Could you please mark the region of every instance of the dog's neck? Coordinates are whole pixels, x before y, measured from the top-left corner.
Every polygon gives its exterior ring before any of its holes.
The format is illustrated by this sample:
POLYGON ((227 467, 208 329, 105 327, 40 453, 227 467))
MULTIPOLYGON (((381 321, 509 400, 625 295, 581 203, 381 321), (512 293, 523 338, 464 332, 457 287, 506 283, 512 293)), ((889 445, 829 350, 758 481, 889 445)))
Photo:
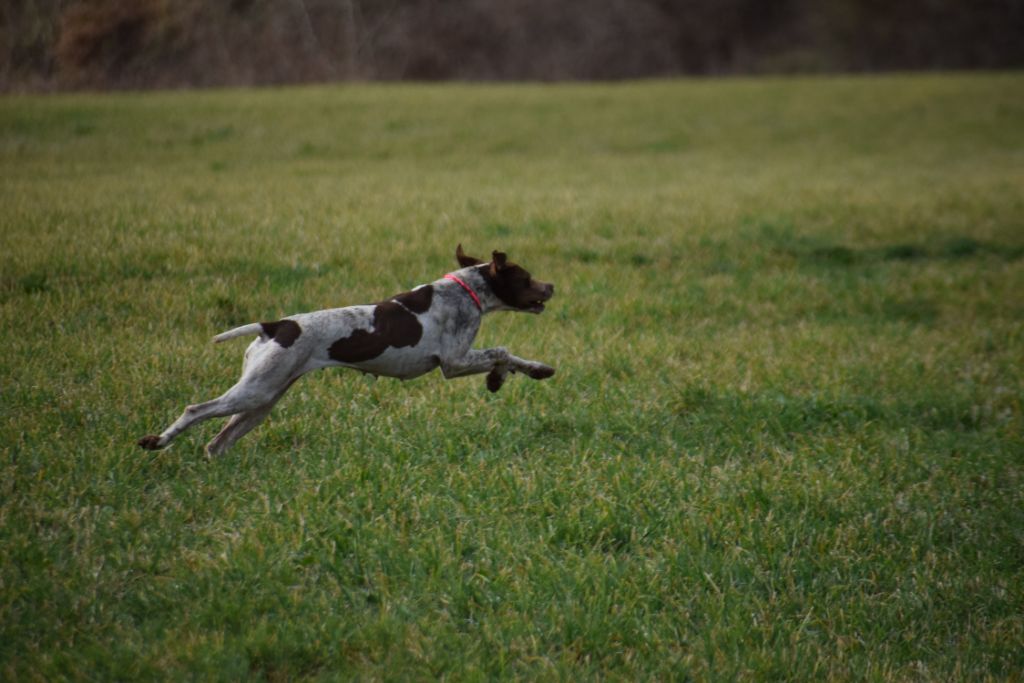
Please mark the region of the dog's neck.
POLYGON ((453 286, 458 286, 465 296, 482 314, 500 310, 507 310, 511 308, 495 294, 489 281, 488 270, 490 264, 480 264, 459 269, 448 274, 459 279, 459 283, 452 282, 453 286), (475 296, 475 301, 465 288, 469 289, 475 296))
POLYGON ((478 296, 472 287, 469 285, 462 279, 454 274, 450 273, 445 275, 445 279, 451 280, 463 288, 471 298, 479 311, 483 313, 483 306, 478 296))

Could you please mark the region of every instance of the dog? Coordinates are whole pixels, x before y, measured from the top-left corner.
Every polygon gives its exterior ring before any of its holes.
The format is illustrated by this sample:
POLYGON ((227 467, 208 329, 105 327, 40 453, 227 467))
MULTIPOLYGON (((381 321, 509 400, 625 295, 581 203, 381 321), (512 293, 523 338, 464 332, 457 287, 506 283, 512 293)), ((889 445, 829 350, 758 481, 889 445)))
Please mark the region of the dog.
POLYGON ((186 429, 210 418, 232 416, 206 449, 209 456, 219 456, 266 418, 275 404, 298 378, 311 371, 329 367, 352 368, 369 374, 409 380, 439 368, 446 379, 487 373, 486 386, 493 393, 500 389, 509 373, 521 372, 538 381, 552 376, 556 370, 546 364, 513 356, 503 347, 478 350, 471 348, 484 314, 499 310, 541 313, 554 292, 554 285, 536 280, 524 268, 508 260, 506 254, 495 250, 489 263, 465 254, 460 243, 455 251, 460 270, 376 304, 349 306, 289 316, 280 320, 243 325, 213 337, 217 343, 240 337, 258 335, 245 352, 242 374, 237 383, 217 399, 186 407, 181 417, 159 435, 146 435, 136 443, 146 450, 161 450, 186 429))

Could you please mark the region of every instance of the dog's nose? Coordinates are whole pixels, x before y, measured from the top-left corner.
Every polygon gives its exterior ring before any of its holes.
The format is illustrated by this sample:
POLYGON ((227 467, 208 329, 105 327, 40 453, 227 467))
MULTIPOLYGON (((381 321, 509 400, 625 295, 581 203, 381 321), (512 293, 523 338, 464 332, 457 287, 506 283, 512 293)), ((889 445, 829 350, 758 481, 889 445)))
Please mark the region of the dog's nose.
POLYGON ((549 298, 553 296, 554 292, 554 285, 552 284, 547 284, 546 287, 545 292, 547 297, 549 298))

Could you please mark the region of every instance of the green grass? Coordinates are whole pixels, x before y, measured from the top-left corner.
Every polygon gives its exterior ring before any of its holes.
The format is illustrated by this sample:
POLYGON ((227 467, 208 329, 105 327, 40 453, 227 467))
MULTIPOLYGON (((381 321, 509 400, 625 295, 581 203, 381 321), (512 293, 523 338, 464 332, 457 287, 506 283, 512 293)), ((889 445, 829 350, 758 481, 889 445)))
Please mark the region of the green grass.
POLYGON ((574 86, 362 86, 278 90, 2 98, 0 116, 0 679, 114 679, 765 679, 974 680, 1018 678, 1024 660, 1024 76, 996 74, 866 78, 700 81, 574 86), (335 371, 303 378, 261 427, 220 460, 206 461, 201 448, 219 426, 208 422, 157 454, 141 452, 134 440, 164 427, 187 403, 214 397, 236 378, 245 341, 213 346, 209 337, 234 325, 311 309, 377 300, 450 271, 457 242, 476 255, 503 248, 558 291, 544 316, 491 315, 478 340, 558 367, 546 383, 514 377, 493 397, 481 377, 446 382, 436 373, 406 384, 335 371))

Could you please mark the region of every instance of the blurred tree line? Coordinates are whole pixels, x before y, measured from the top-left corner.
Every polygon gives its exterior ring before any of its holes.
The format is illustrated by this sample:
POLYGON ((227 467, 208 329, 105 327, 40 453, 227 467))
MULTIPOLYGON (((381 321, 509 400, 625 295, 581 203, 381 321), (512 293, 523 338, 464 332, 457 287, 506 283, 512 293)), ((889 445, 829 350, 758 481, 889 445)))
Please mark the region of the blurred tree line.
POLYGON ((771 73, 943 69, 1008 68, 1024 66, 1024 0, 243 0, 0 0, 0 90, 74 88, 130 88, 272 84, 305 81, 399 79, 535 80, 614 79, 685 74, 771 73))

